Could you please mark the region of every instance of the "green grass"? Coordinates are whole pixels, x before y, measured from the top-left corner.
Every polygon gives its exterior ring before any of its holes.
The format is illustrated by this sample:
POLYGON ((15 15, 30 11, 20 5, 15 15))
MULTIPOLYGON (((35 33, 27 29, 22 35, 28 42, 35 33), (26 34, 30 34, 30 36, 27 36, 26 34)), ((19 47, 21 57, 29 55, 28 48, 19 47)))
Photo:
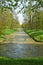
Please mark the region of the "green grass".
POLYGON ((27 58, 23 59, 18 58, 20 59, 14 58, 15 59, 12 58, 0 57, 0 65, 43 65, 43 58, 31 58, 25 59, 27 58))
POLYGON ((12 30, 13 29, 5 29, 7 30, 3 30, 2 35, 0 35, 0 40, 3 40, 5 35, 8 35, 14 32, 16 32, 16 29, 12 30))
POLYGON ((4 37, 0 36, 0 40, 3 40, 3 38, 4 37))
POLYGON ((27 58, 23 59, 18 58, 20 59, 14 58, 15 59, 12 58, 0 57, 0 65, 43 65, 43 58, 33 58, 25 59, 27 58))
POLYGON ((25 30, 25 32, 31 36, 34 40, 38 41, 43 42, 43 31, 41 30, 36 30, 38 31, 34 30, 25 30))
POLYGON ((6 35, 10 34, 16 31, 14 28, 14 30, 10 29, 7 29, 3 31, 3 34, 6 35))

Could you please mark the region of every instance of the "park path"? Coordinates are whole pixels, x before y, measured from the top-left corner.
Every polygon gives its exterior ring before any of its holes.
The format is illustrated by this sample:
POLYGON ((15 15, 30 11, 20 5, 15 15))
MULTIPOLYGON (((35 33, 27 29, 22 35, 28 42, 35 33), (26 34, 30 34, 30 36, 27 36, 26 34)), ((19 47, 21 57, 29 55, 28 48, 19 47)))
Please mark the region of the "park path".
POLYGON ((30 36, 27 36, 29 35, 25 33, 22 28, 19 28, 17 32, 10 35, 6 35, 6 39, 2 42, 5 43, 13 43, 22 44, 26 44, 37 43, 37 42, 33 40, 30 36))
POLYGON ((10 35, 6 35, 6 39, 2 42, 4 44, 0 44, 0 56, 4 56, 12 58, 30 58, 39 57, 43 57, 43 44, 38 44, 38 42, 36 42, 26 34, 23 30, 24 29, 19 28, 21 29, 18 29, 18 32, 16 32, 10 35), (7 44, 6 45, 6 43, 7 43, 7 44), (36 44, 35 45, 35 43, 36 43, 36 44))

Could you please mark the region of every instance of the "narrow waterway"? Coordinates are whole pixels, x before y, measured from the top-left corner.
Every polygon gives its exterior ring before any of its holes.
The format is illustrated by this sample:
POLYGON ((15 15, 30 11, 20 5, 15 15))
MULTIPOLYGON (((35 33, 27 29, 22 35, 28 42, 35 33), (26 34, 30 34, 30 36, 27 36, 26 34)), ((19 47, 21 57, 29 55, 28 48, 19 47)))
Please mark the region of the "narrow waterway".
POLYGON ((12 58, 26 58, 39 57, 43 57, 43 44, 40 43, 39 45, 38 42, 36 42, 31 38, 21 29, 19 29, 18 32, 14 33, 13 32, 13 36, 12 34, 11 37, 6 39, 5 42, 4 40, 2 44, 0 44, 0 56, 4 56, 12 58))

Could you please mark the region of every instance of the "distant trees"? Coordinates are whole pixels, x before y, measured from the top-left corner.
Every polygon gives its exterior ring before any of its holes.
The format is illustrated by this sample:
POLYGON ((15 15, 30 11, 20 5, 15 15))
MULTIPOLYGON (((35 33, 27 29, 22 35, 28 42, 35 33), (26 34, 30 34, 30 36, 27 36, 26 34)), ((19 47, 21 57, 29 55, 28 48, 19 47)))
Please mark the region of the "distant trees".
POLYGON ((38 30, 40 29, 43 30, 43 25, 42 24, 43 24, 43 18, 42 17, 43 17, 43 10, 40 10, 41 7, 42 7, 42 9, 43 9, 43 0, 0 0, 0 29, 1 31, 0 32, 2 32, 2 30, 6 29, 6 28, 10 28, 13 29, 19 27, 19 23, 17 19, 14 19, 13 14, 11 13, 13 8, 15 10, 16 8, 20 7, 20 11, 19 12, 23 10, 24 13, 23 14, 25 15, 26 14, 27 17, 24 17, 25 18, 25 22, 23 23, 23 27, 28 28, 28 29, 35 29, 35 30, 38 30), (19 6, 22 4, 22 7, 19 6), (20 4, 18 4, 20 2, 20 4), (27 17, 29 17, 27 18, 27 17))
MULTIPOLYGON (((23 20, 26 21, 22 24, 25 24, 23 26, 27 28, 28 26, 28 30, 29 29, 42 30, 43 30, 43 4, 42 6, 43 1, 41 0, 29 0, 29 4, 27 8, 25 9, 25 13, 27 17, 28 15, 28 20, 23 20), (41 9, 42 7, 42 11, 41 9), (26 24, 26 22, 27 22, 27 23, 26 24)), ((24 18, 25 18, 25 17, 24 16, 24 18)))
POLYGON ((29 29, 42 30, 43 30, 43 11, 41 11, 34 13, 32 16, 32 22, 28 17, 28 20, 25 20, 24 24, 23 22, 23 27, 29 29))
MULTIPOLYGON (((23 23, 23 27, 29 29, 42 30, 43 30, 43 11, 41 11, 34 13, 32 16, 32 22, 28 17, 28 20, 23 20, 26 22, 23 23)), ((29 18, 29 13, 28 16, 29 18)))
POLYGON ((2 34, 3 30, 6 29, 14 29, 20 26, 17 25, 19 25, 19 21, 18 23, 17 19, 14 19, 13 15, 10 11, 9 9, 5 8, 3 8, 3 12, 1 9, 0 12, 0 34, 2 34))
POLYGON ((40 29, 42 29, 43 31, 43 11, 40 11, 39 20, 40 29))

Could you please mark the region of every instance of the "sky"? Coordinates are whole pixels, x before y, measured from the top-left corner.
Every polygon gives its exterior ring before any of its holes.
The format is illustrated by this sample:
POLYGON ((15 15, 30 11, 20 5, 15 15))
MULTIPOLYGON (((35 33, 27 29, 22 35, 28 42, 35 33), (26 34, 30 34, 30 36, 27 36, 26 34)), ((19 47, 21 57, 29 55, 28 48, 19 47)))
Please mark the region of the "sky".
POLYGON ((21 12, 17 14, 17 11, 18 13, 20 9, 18 8, 15 10, 16 14, 16 15, 20 24, 22 24, 24 21, 23 13, 21 12))
MULTIPOLYGON (((18 15, 17 12, 18 12, 22 9, 20 8, 23 8, 23 5, 22 4, 18 7, 17 8, 15 11, 17 15, 18 19, 18 20, 20 23, 21 25, 24 21, 23 13, 21 11, 18 15)), ((28 2, 26 2, 26 7, 28 4, 28 2)), ((37 2, 35 1, 33 4, 35 4, 37 2)), ((18 6, 20 3, 21 2, 18 2, 18 6)))
POLYGON ((18 16, 18 19, 21 25, 24 21, 23 15, 24 14, 20 13, 16 16, 18 16))
POLYGON ((17 13, 20 9, 19 8, 13 11, 14 19, 15 17, 16 16, 20 24, 22 24, 24 21, 23 13, 21 12, 17 14, 17 13))
MULTIPOLYGON (((22 7, 23 9, 23 5, 22 4, 18 7, 17 8, 15 11, 17 15, 19 23, 22 24, 24 21, 23 13, 22 12, 18 13, 21 9, 22 7)), ((18 6, 20 3, 21 2, 18 2, 18 6)))

